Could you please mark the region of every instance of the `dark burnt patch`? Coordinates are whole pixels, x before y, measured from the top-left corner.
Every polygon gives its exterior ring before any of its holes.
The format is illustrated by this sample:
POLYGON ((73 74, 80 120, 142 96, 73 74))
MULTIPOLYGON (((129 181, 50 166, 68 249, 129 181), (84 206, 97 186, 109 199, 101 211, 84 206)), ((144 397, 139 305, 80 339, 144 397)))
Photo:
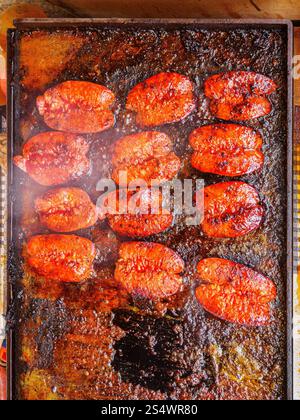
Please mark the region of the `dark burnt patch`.
POLYGON ((214 382, 212 362, 204 349, 194 343, 193 337, 187 337, 188 331, 183 323, 167 316, 160 318, 142 315, 126 310, 117 310, 114 314, 114 323, 125 331, 125 336, 114 345, 115 352, 113 367, 120 373, 123 380, 141 386, 171 394, 183 387, 193 394, 197 389, 208 389, 214 382))

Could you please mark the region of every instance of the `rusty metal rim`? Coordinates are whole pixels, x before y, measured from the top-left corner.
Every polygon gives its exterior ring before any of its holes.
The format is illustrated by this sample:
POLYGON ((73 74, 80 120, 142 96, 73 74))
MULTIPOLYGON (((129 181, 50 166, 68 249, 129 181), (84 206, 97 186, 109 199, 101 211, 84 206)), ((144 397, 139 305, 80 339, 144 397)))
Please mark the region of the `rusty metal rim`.
MULTIPOLYGON (((63 19, 24 19, 15 21, 16 30, 8 30, 7 74, 8 92, 7 105, 8 159, 8 207, 7 250, 9 251, 12 240, 13 215, 11 197, 13 179, 12 166, 14 130, 14 87, 11 82, 14 70, 14 48, 13 41, 15 33, 19 30, 30 30, 55 28, 82 27, 93 26, 98 29, 104 26, 132 26, 141 25, 149 27, 158 26, 172 26, 177 27, 194 25, 201 27, 222 29, 227 28, 280 28, 286 28, 288 53, 287 58, 287 174, 287 275, 287 294, 286 298, 287 304, 287 328, 286 335, 287 339, 286 370, 286 400, 293 400, 293 90, 292 67, 293 45, 293 24, 290 20, 282 19, 173 19, 106 18, 67 18, 63 19)), ((13 362, 14 336, 11 328, 8 332, 7 348, 8 354, 7 395, 9 400, 14 399, 14 366, 13 362)), ((13 290, 8 273, 7 286, 7 304, 11 304, 13 296, 13 290)))

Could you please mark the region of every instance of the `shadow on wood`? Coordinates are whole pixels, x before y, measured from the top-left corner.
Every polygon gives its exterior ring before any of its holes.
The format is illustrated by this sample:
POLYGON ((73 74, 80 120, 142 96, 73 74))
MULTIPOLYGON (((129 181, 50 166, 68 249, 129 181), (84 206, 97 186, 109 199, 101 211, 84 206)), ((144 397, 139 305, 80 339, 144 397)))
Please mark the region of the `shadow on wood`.
POLYGON ((223 18, 229 17, 234 18, 277 18, 300 19, 300 5, 299 0, 241 0, 237 1, 227 0, 210 0, 209 3, 205 0, 88 0, 49 0, 51 3, 68 8, 75 12, 80 16, 105 17, 186 17, 223 18))

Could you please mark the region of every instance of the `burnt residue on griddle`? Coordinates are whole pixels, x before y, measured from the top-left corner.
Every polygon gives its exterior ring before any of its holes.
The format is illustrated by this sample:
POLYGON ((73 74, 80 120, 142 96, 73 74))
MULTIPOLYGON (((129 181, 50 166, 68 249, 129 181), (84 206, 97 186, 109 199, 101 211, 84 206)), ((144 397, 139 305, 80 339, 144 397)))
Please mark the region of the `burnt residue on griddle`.
MULTIPOLYGON (((278 90, 271 97, 273 112, 266 117, 244 123, 261 132, 264 140, 265 165, 261 172, 238 178, 251 184, 259 191, 266 213, 263 224, 258 230, 244 237, 233 239, 212 239, 205 237, 198 226, 185 226, 183 217, 176 217, 174 225, 165 232, 143 239, 165 244, 180 254, 186 264, 183 292, 170 302, 164 302, 159 306, 127 296, 114 281, 113 272, 119 244, 129 238, 120 237, 111 232, 106 222, 100 222, 94 227, 78 233, 95 241, 99 250, 93 277, 84 284, 59 284, 32 277, 27 267, 22 265, 21 251, 24 240, 32 234, 42 232, 32 210, 33 198, 45 190, 15 168, 13 192, 13 240, 9 260, 15 295, 23 296, 17 304, 21 322, 15 323, 15 396, 19 398, 36 396, 33 391, 37 378, 46 378, 37 385, 45 391, 42 395, 66 399, 281 399, 286 397, 285 381, 286 361, 286 218, 287 192, 286 168, 287 122, 287 47, 286 32, 282 29, 207 29, 195 26, 143 28, 139 25, 118 28, 107 25, 100 30, 95 27, 40 30, 50 37, 58 31, 85 40, 74 57, 63 61, 66 67, 41 90, 31 90, 21 78, 29 69, 19 67, 18 54, 15 59, 15 87, 14 154, 19 154, 25 141, 38 132, 49 130, 35 108, 35 98, 47 88, 67 80, 87 80, 105 85, 116 93, 117 101, 114 110, 116 117, 116 127, 103 133, 85 136, 91 147, 92 172, 89 176, 70 184, 85 189, 95 202, 99 194, 96 189, 97 180, 110 176, 112 147, 121 136, 142 130, 135 123, 133 114, 125 110, 126 96, 135 84, 161 71, 174 71, 188 76, 194 84, 197 109, 182 122, 158 127, 173 139, 175 153, 183 160, 178 179, 202 177, 207 184, 225 181, 229 178, 196 172, 189 162, 192 151, 188 143, 188 136, 197 126, 218 122, 211 114, 202 88, 204 80, 214 73, 231 70, 252 70, 269 76, 278 84, 278 90), (270 277, 277 285, 278 297, 273 307, 271 325, 264 328, 249 328, 227 323, 206 313, 194 298, 194 290, 199 282, 195 274, 197 262, 204 257, 223 257, 245 264, 270 277), (55 392, 49 387, 48 383, 55 384, 55 392)), ((35 39, 36 31, 18 31, 15 41, 17 54, 22 37, 35 39)))
POLYGON ((36 324, 37 329, 35 333, 35 340, 37 348, 37 354, 38 354, 36 366, 39 368, 45 368, 50 366, 53 361, 53 354, 55 342, 65 334, 68 330, 67 323, 68 318, 66 308, 63 302, 59 300, 54 303, 47 300, 32 300, 28 309, 28 313, 23 317, 29 319, 36 324))
POLYGON ((143 315, 125 309, 114 311, 114 323, 127 333, 114 346, 115 352, 113 367, 119 371, 123 380, 155 390, 159 390, 170 395, 182 388, 182 383, 186 389, 188 387, 191 394, 204 389, 208 390, 215 382, 212 362, 206 352, 205 347, 201 348, 201 344, 189 336, 184 322, 167 316, 159 318, 143 315))

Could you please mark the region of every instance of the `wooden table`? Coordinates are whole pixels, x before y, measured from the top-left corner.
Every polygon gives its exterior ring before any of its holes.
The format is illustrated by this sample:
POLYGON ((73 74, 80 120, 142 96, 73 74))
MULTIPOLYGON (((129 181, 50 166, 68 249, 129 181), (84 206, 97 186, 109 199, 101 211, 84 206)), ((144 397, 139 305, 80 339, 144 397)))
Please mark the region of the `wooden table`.
POLYGON ((299 0, 87 0, 48 0, 54 4, 67 7, 74 12, 82 16, 105 17, 184 17, 221 18, 277 18, 300 19, 300 9, 299 0))

